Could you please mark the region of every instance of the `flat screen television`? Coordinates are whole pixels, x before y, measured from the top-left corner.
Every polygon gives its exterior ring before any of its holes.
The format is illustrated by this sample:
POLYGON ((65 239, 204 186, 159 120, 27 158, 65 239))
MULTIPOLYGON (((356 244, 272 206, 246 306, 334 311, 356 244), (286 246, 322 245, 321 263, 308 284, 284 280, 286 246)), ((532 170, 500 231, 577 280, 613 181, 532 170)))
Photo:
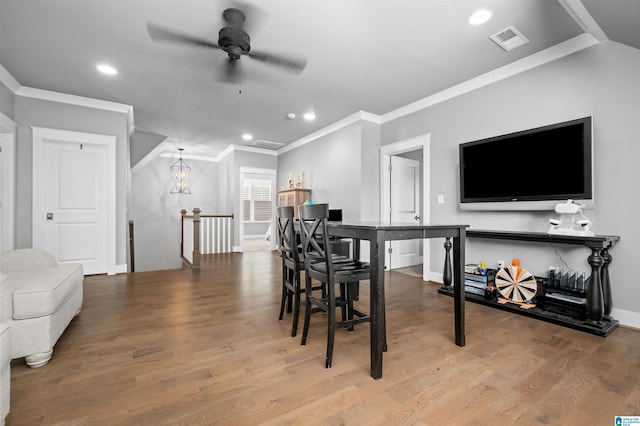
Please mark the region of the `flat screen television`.
POLYGON ((584 204, 589 208, 593 208, 592 116, 488 138, 459 145, 460 197, 460 205, 462 210, 553 210, 557 203, 571 199, 584 204))

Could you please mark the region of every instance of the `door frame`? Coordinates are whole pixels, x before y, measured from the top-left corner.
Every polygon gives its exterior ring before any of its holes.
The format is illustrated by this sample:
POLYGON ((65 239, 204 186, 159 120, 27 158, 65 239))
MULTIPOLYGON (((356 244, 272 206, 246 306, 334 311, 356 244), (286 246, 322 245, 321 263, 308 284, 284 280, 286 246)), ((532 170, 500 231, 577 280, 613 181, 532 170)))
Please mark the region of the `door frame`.
MULTIPOLYGON (((421 135, 388 144, 380 147, 380 174, 382 183, 380 196, 381 204, 380 218, 385 222, 390 220, 390 213, 388 207, 390 204, 390 188, 391 184, 388 170, 391 160, 391 156, 400 154, 415 150, 422 149, 423 158, 422 163, 422 186, 423 190, 421 195, 423 216, 423 223, 430 223, 430 141, 431 133, 421 135)), ((423 239, 423 280, 429 280, 430 274, 430 244, 429 239, 423 239)))
POLYGON ((244 167, 240 167, 239 172, 238 199, 238 246, 233 247, 233 251, 244 252, 244 220, 243 185, 245 179, 251 177, 248 175, 260 175, 255 177, 255 178, 267 180, 271 180, 272 198, 272 218, 271 227, 272 237, 270 242, 271 250, 275 250, 276 246, 276 238, 273 237, 273 233, 275 229, 275 224, 277 200, 276 182, 277 170, 275 169, 244 167))
MULTIPOLYGON (((422 194, 421 190, 422 182, 422 157, 418 160, 414 158, 406 158, 401 155, 390 155, 391 170, 387 170, 387 174, 390 179, 390 201, 389 205, 393 207, 393 210, 387 213, 389 216, 389 223, 401 223, 416 222, 415 216, 419 216, 419 220, 421 220, 422 213, 422 194), (399 167, 413 167, 412 177, 414 190, 411 195, 404 185, 408 182, 401 182, 399 167), (414 201, 413 210, 411 218, 406 218, 406 212, 400 213, 401 209, 399 205, 394 204, 394 201, 401 204, 405 197, 412 197, 414 201)), ((417 265, 423 263, 422 245, 422 241, 408 240, 396 240, 385 242, 385 248, 389 255, 385 257, 387 269, 392 270, 417 265), (406 251, 413 246, 411 258, 406 257, 409 253, 406 251)))
POLYGON ((46 177, 44 172, 45 158, 45 146, 48 141, 57 142, 72 142, 105 146, 107 150, 107 192, 106 196, 107 214, 106 232, 107 258, 107 275, 113 275, 117 272, 116 259, 116 165, 115 149, 117 136, 98 134, 31 126, 33 145, 33 180, 32 231, 32 247, 37 248, 43 248, 45 244, 44 236, 46 223, 44 215, 45 207, 44 181, 46 177))
POLYGON ((0 168, 2 175, 0 179, 1 184, 0 191, 0 202, 2 206, 0 216, 0 251, 15 249, 15 161, 16 139, 16 123, 4 114, 0 112, 0 141, 1 159, 2 163, 0 168))

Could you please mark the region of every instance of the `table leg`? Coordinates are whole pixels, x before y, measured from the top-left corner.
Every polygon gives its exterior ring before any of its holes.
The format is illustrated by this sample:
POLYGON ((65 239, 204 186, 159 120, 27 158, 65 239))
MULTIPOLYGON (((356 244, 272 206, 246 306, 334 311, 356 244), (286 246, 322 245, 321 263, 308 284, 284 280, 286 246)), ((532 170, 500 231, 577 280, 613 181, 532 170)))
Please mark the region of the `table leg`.
POLYGON ((382 360, 384 347, 385 325, 385 304, 384 283, 385 241, 378 232, 376 239, 370 240, 370 263, 371 267, 370 272, 370 309, 371 321, 370 326, 371 334, 370 338, 371 350, 371 376, 375 379, 380 379, 382 376, 382 360))
POLYGON ((591 270, 590 284, 587 293, 587 318, 592 321, 601 321, 603 316, 604 310, 603 294, 601 282, 601 268, 604 263, 603 257, 599 254, 601 249, 593 247, 592 252, 588 259, 588 262, 591 266, 592 272, 591 270))
POLYGON ((609 252, 609 248, 605 248, 600 252, 604 262, 601 269, 601 283, 603 294, 604 316, 607 320, 611 320, 612 302, 611 284, 610 283, 609 270, 608 268, 613 259, 612 255, 609 252))
POLYGON ((454 306, 455 328, 455 344, 459 346, 465 346, 465 301, 464 280, 465 250, 465 243, 466 231, 464 228, 459 231, 461 234, 453 239, 453 261, 455 266, 453 271, 454 279, 454 306))
POLYGON ((446 237, 444 245, 445 251, 445 257, 443 275, 443 283, 444 287, 450 287, 452 283, 452 269, 450 255, 451 247, 452 249, 451 237, 446 237))

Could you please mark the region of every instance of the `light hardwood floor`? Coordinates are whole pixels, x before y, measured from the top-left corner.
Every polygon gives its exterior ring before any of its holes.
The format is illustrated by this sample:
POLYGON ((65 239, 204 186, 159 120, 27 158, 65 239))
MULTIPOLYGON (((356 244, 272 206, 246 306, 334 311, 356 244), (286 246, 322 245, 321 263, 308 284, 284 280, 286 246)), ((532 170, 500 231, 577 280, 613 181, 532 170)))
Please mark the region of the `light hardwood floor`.
MULTIPOLYGON (((307 345, 301 347, 299 337, 290 338, 291 314, 279 323, 280 265, 276 252, 252 252, 206 256, 201 272, 182 270, 86 277, 84 307, 57 343, 51 363, 39 369, 28 369, 20 359, 11 362, 11 410, 6 425, 168 425, 259 424, 384 425, 407 424, 434 425, 540 425, 614 425, 614 415, 640 415, 640 332, 621 327, 606 339, 471 303, 466 304, 467 345, 462 349, 453 344, 452 298, 436 294, 438 286, 406 274, 386 272, 388 352, 384 356, 383 379, 371 379, 368 324, 357 326, 355 332, 337 331, 332 369, 324 369, 325 317, 314 315, 307 345)), ((360 303, 368 309, 368 284, 362 286, 360 303)))

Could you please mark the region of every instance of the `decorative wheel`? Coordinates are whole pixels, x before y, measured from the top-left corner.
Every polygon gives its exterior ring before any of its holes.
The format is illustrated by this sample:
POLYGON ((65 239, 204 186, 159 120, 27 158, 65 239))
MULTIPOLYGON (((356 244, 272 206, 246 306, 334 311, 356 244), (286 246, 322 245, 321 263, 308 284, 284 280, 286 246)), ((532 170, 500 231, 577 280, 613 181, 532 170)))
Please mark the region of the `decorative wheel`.
POLYGON ((499 270, 495 279, 495 283, 500 295, 511 302, 518 303, 527 303, 532 301, 537 292, 537 282, 534 276, 522 267, 518 266, 508 266, 499 270))

